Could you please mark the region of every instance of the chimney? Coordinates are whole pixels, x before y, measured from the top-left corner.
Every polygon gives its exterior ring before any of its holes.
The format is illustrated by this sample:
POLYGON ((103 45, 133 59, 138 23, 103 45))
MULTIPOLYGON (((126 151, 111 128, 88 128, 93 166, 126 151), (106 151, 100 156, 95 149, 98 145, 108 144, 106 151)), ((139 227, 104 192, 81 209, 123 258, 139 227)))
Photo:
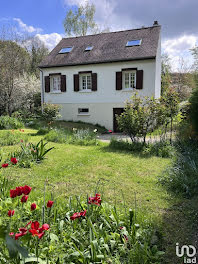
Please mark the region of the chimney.
POLYGON ((159 26, 158 21, 154 21, 153 26, 158 26, 158 24, 159 26))

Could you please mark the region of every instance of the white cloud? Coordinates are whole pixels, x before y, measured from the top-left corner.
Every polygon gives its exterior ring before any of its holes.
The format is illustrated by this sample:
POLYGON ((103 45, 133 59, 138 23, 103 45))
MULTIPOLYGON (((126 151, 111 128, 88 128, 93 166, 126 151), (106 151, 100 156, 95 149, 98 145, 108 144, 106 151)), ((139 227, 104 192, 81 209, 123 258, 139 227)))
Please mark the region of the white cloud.
POLYGON ((119 2, 114 0, 99 0, 101 1, 95 0, 88 0, 90 1, 82 0, 65 0, 65 5, 73 6, 74 5, 78 6, 81 5, 85 5, 88 1, 91 5, 93 3, 96 9, 95 18, 95 20, 97 24, 101 30, 108 28, 112 31, 122 30, 135 28, 139 26, 140 22, 136 20, 131 18, 131 16, 121 16, 118 12, 117 14, 116 9, 117 7, 119 2))
POLYGON ((20 18, 13 18, 13 20, 17 22, 21 30, 25 31, 29 33, 38 33, 42 31, 42 29, 40 28, 36 28, 32 26, 29 26, 23 22, 20 18))
POLYGON ((185 63, 189 65, 188 67, 193 64, 193 58, 190 51, 191 48, 195 47, 198 41, 198 36, 194 35, 183 35, 176 38, 167 39, 163 41, 162 42, 162 52, 168 54, 171 61, 172 70, 177 72, 180 67, 181 62, 181 58, 185 60, 185 63))
POLYGON ((60 34, 56 33, 53 33, 49 34, 37 34, 36 33, 35 38, 37 38, 44 43, 47 48, 51 51, 61 40, 63 36, 60 34))

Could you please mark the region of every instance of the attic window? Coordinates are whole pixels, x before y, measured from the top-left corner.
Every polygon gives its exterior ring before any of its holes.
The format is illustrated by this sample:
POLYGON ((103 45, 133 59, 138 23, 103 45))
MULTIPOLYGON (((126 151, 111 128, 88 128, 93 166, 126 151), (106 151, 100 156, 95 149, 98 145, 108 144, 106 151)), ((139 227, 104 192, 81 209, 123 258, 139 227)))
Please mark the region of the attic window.
POLYGON ((132 40, 127 42, 126 46, 129 47, 133 46, 137 46, 141 45, 141 41, 143 40, 140 39, 138 40, 132 40))
POLYGON ((90 51, 94 48, 91 46, 87 46, 85 50, 86 51, 90 51))
POLYGON ((72 47, 65 47, 67 48, 62 48, 59 52, 59 54, 62 54, 72 52, 70 51, 74 48, 72 47))

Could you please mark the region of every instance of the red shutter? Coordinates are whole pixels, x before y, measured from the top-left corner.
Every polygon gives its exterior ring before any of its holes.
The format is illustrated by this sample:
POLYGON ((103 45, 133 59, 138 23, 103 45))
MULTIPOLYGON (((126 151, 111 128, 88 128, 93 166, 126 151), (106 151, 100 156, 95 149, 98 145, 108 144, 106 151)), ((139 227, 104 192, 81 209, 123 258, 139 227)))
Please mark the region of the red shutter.
POLYGON ((97 73, 92 73, 92 91, 97 91, 97 73))
POLYGON ((74 91, 77 92, 79 91, 79 74, 74 74, 74 91))
POLYGON ((116 72, 116 90, 122 90, 122 72, 116 72))
POLYGON ((66 92, 66 75, 61 75, 61 92, 66 92))
POLYGON ((136 82, 136 89, 143 89, 143 70, 139 70, 137 71, 136 82))
POLYGON ((45 76, 45 92, 48 93, 50 92, 50 77, 49 76, 45 76))

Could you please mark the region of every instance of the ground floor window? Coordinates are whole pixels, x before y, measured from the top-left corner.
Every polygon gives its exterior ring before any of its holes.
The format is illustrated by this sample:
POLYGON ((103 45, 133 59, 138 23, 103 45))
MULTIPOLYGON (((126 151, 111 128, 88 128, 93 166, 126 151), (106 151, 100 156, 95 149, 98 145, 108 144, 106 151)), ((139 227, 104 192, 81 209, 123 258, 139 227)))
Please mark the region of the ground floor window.
POLYGON ((78 114, 80 115, 89 114, 89 108, 78 108, 78 114))

